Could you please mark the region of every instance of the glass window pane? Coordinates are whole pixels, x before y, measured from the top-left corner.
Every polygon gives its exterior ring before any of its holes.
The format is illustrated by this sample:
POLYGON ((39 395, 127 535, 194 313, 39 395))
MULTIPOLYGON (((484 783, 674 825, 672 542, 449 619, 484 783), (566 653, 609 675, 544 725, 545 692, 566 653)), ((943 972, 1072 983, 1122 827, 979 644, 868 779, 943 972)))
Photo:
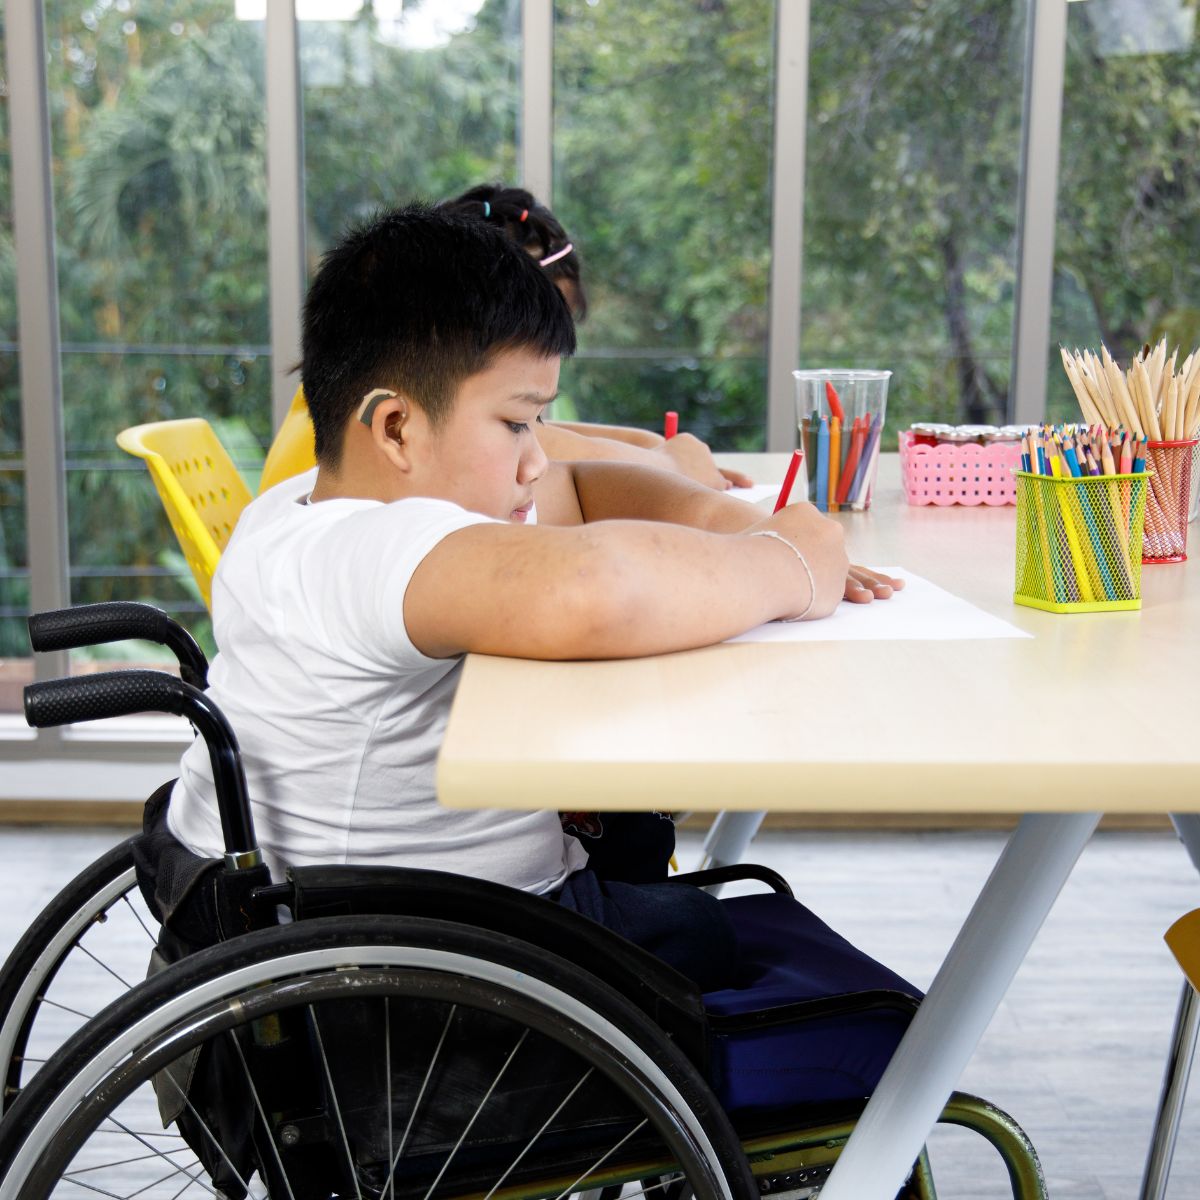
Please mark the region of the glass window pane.
MULTIPOLYGON (((72 602, 149 598, 207 636, 207 616, 143 464, 116 449, 114 438, 127 425, 181 417, 204 417, 237 436, 243 469, 254 468, 270 435, 263 23, 238 19, 231 0, 114 0, 89 6, 47 0, 46 14, 62 346, 71 592, 72 602)), ((111 657, 112 651, 97 650, 81 658, 111 657)))
POLYGON ((1010 373, 1020 137, 1024 71, 1025 5, 1011 0, 961 0, 956 4, 884 5, 856 0, 816 0, 812 5, 804 235, 801 363, 807 368, 834 365, 893 370, 887 407, 889 429, 905 428, 913 419, 989 422, 1003 420, 1010 373))
POLYGON ((12 211, 11 168, 4 30, 0 23, 0 712, 21 711, 21 689, 32 677, 25 623, 29 608, 22 423, 20 407, 17 306, 12 211))
MULTIPOLYGON (((581 252, 590 304, 577 358, 563 368, 562 390, 580 419, 641 425, 661 431, 664 410, 678 410, 681 427, 723 449, 762 449, 765 443, 767 304, 770 257, 770 166, 774 4, 767 0, 696 4, 693 0, 665 0, 642 7, 613 0, 560 0, 555 6, 554 116, 555 212, 581 252)), ((554 415, 571 415, 560 403, 554 415)))
POLYGON ((1057 344, 1099 350, 1102 341, 1125 368, 1142 344, 1166 337, 1171 348, 1180 348, 1179 362, 1200 345, 1200 185, 1196 162, 1197 132, 1200 128, 1200 97, 1196 85, 1200 63, 1195 4, 1182 0, 1152 0, 1134 5, 1123 0, 1094 0, 1069 6, 1057 215, 1053 301, 1047 397, 1051 420, 1079 420, 1079 409, 1062 368, 1057 344))
POLYGON ((305 19, 305 4, 298 8, 304 116, 305 173, 309 266, 314 269, 321 253, 351 221, 375 209, 417 199, 439 201, 490 179, 515 180, 520 93, 520 0, 462 0, 401 4, 399 0, 378 0, 373 4, 346 4, 356 15, 340 20, 305 19))

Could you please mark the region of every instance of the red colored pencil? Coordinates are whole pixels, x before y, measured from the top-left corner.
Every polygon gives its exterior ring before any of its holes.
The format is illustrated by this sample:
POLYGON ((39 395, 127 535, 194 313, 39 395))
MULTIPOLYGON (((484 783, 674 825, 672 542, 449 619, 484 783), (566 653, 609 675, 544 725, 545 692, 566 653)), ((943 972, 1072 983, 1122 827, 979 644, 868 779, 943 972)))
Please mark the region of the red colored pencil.
POLYGON ((803 459, 803 449, 794 450, 783 481, 773 512, 778 512, 786 505, 799 468, 803 459))
POLYGON ((825 383, 826 396, 830 411, 830 415, 837 418, 844 426, 845 420, 845 414, 837 392, 832 383, 828 379, 825 383))
POLYGON ((838 504, 843 504, 848 501, 850 489, 853 482, 866 433, 864 426, 866 418, 854 418, 849 450, 839 481, 836 498, 838 504))
POLYGON ((666 411, 664 418, 664 431, 663 435, 665 439, 670 439, 677 435, 678 429, 678 413, 675 411, 666 411))

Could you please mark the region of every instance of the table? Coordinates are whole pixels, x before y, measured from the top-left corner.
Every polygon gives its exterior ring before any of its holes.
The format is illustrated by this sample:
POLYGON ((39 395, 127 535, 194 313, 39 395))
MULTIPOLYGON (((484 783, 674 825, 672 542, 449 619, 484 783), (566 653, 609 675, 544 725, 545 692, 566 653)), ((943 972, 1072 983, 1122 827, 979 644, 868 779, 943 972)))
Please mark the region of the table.
MULTIPOLYGON (((1200 675, 1200 553, 1183 565, 1145 567, 1141 612, 1057 615, 1013 605, 1014 508, 908 507, 900 490, 898 459, 884 455, 872 511, 841 515, 855 562, 907 568, 1034 635, 1024 639, 727 645, 627 662, 550 664, 475 656, 467 660, 438 764, 439 797, 450 807, 552 808, 564 793, 581 809, 677 808, 738 811, 1023 813, 1021 818, 822 1193, 823 1200, 889 1200, 897 1191, 1102 812, 1169 813, 1200 871, 1200 743, 1191 704, 1200 675), (539 737, 527 736, 534 713, 539 737)), ((783 477, 785 454, 721 458, 765 482, 783 477)))

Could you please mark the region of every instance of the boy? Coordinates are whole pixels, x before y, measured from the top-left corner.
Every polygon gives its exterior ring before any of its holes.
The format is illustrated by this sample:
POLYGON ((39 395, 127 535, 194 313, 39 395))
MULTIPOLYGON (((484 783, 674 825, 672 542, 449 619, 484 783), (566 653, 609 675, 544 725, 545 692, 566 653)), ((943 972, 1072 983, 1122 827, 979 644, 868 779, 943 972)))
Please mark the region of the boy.
MULTIPOLYGON (((443 811, 434 794, 434 766, 464 652, 548 659, 624 657, 706 646, 768 620, 824 617, 841 601, 887 597, 897 582, 848 564, 840 527, 801 504, 764 519, 757 509, 673 475, 614 463, 549 464, 530 428, 554 398, 560 358, 575 349, 572 320, 560 293, 529 256, 479 220, 415 206, 386 214, 349 235, 327 255, 309 293, 304 316, 303 381, 315 429, 317 469, 274 488, 247 507, 221 562, 214 585, 214 626, 220 653, 212 665, 210 690, 241 742, 259 840, 271 869, 319 862, 381 864, 448 870, 556 896, 694 972, 706 947, 668 947, 672 904, 710 905, 710 896, 678 887, 662 905, 640 888, 604 888, 585 871, 586 855, 553 814, 443 811)), ((201 857, 219 857, 222 846, 208 755, 200 742, 184 755, 167 823, 177 841, 201 857)), ((513 696, 530 711, 529 737, 537 737, 537 696, 513 696)))

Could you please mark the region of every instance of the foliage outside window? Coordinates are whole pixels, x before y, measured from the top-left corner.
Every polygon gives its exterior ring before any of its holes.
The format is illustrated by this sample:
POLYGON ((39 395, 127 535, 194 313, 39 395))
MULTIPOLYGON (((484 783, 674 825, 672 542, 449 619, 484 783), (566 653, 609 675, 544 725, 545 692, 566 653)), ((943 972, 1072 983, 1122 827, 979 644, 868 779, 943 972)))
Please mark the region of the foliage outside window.
POLYGON ((591 308, 580 334, 580 354, 564 368, 561 389, 582 419, 639 424, 660 430, 665 409, 680 412, 680 426, 724 449, 762 450, 764 443, 770 238, 774 4, 767 0, 741 0, 737 3, 660 0, 642 7, 611 0, 561 0, 555 10, 554 210, 581 252, 591 308))
POLYGON ((1181 359, 1200 345, 1200 160, 1195 149, 1200 141, 1200 62, 1195 3, 1173 0, 1133 5, 1114 0, 1092 0, 1069 8, 1065 77, 1047 408, 1049 419, 1079 419, 1078 407, 1060 364, 1058 344, 1098 349, 1101 341, 1125 365, 1143 344, 1166 336, 1170 345, 1181 347, 1181 359))
POLYGON ((128 0, 98 0, 86 7, 48 0, 46 21, 62 348, 71 601, 148 598, 206 632, 207 618, 142 463, 116 450, 114 435, 128 425, 192 415, 211 419, 242 469, 252 475, 270 432, 264 86, 262 25, 236 20, 229 0, 196 0, 183 6, 128 0))
POLYGON ((1025 43, 1024 4, 1008 0, 961 0, 903 5, 817 0, 811 12, 801 365, 891 369, 887 422, 893 432, 916 420, 1002 422, 1009 383, 1015 288, 1015 247, 1025 43))
MULTIPOLYGON (((16 285, 11 200, 11 168, 7 79, 0 80, 0 712, 20 709, 20 687, 28 664, 2 661, 6 659, 24 659, 29 653, 23 620, 29 605, 28 559, 26 534, 23 447, 17 343, 16 285)), ((4 72, 5 48, 3 29, 0 25, 0 72, 4 72)))
POLYGON ((515 181, 520 92, 520 0, 489 0, 484 4, 364 6, 355 19, 342 21, 300 20, 308 256, 311 276, 322 253, 351 222, 379 208, 418 199, 438 202, 486 180, 515 181))

